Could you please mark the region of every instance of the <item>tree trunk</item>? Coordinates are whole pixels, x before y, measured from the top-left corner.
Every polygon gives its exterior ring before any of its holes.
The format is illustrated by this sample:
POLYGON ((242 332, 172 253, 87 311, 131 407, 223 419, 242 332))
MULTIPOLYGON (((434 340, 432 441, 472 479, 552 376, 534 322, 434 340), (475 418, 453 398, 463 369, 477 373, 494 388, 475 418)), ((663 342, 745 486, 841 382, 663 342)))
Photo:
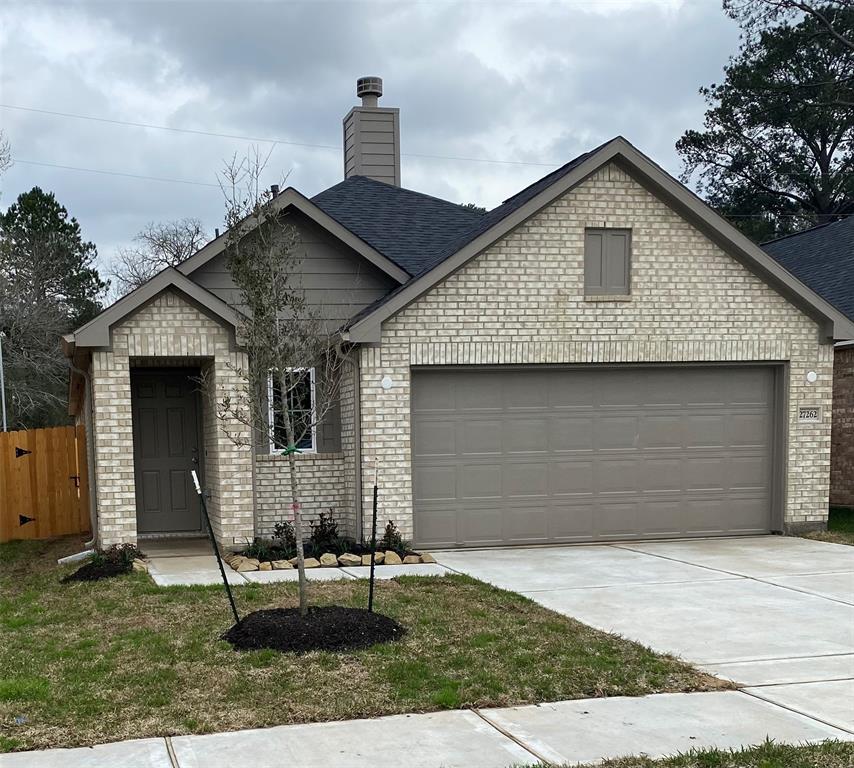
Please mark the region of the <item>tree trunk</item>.
POLYGON ((282 401, 283 419, 285 428, 287 444, 289 449, 288 460, 292 502, 293 524, 296 543, 298 567, 299 601, 300 617, 306 617, 308 609, 307 581, 305 571, 303 540, 303 531, 297 469, 296 465, 295 442, 294 432, 291 414, 287 402, 288 391, 286 377, 282 376, 281 386, 283 394, 282 401))

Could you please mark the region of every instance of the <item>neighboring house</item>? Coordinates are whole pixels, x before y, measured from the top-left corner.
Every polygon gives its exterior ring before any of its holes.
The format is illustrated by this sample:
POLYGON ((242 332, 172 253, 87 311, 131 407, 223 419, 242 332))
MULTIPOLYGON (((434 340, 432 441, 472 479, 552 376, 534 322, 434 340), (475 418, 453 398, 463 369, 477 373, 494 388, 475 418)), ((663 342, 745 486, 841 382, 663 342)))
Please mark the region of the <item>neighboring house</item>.
MULTIPOLYGON (((813 290, 849 317, 854 320, 854 215, 846 218, 766 243, 762 247, 783 266, 813 290)), ((834 377, 832 421, 830 504, 842 506, 854 506, 854 342, 844 340, 836 345, 834 356, 834 377)))
MULTIPOLYGON (((344 119, 345 181, 309 199, 290 187, 279 194, 275 204, 302 232, 302 282, 310 299, 333 315, 349 355, 338 406, 298 456, 306 514, 333 509, 347 532, 359 536, 368 520, 375 466, 380 476, 380 522, 392 519, 421 548, 750 534, 820 528, 826 526, 830 459, 830 410, 834 342, 854 338, 854 323, 798 280, 620 136, 576 158, 484 214, 400 187, 398 112, 376 106, 381 89, 370 79, 359 83, 363 102, 344 119)), ((216 534, 228 546, 268 533, 289 508, 286 460, 273 445, 239 450, 224 434, 211 400, 196 393, 193 378, 203 373, 220 398, 239 385, 233 369, 247 363, 234 335, 239 319, 220 236, 175 269, 167 269, 65 339, 72 365, 71 411, 89 424, 99 542, 135 541, 139 535, 201 531, 201 519, 186 476, 193 463, 202 470, 216 534)))

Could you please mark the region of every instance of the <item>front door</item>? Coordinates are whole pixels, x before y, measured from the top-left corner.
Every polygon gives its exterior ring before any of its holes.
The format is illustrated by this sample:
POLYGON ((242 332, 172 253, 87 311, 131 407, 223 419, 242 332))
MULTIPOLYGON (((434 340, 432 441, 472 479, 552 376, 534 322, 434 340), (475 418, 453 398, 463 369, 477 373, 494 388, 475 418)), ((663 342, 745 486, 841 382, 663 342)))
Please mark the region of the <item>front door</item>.
POLYGON ((139 533, 194 532, 201 530, 201 512, 190 474, 191 469, 199 469, 198 401, 194 379, 198 372, 186 369, 136 369, 131 373, 135 484, 136 492, 137 528, 139 533))

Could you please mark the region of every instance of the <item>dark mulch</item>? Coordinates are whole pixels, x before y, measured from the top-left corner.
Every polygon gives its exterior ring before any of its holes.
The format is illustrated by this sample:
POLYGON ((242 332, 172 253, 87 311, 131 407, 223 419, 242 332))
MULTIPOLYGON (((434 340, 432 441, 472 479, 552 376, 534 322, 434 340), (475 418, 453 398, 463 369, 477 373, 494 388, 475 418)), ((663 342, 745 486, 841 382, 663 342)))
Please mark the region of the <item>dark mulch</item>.
POLYGON ((126 574, 132 570, 132 564, 119 563, 106 561, 107 562, 88 562, 72 573, 64 577, 61 581, 65 583, 80 581, 94 581, 126 574))
POLYGON ((363 649, 376 644, 398 640, 405 634, 406 629, 389 617, 362 609, 336 606, 310 607, 306 619, 300 618, 298 608, 260 610, 249 614, 221 636, 239 650, 256 650, 266 648, 287 652, 304 653, 317 650, 336 651, 363 649))

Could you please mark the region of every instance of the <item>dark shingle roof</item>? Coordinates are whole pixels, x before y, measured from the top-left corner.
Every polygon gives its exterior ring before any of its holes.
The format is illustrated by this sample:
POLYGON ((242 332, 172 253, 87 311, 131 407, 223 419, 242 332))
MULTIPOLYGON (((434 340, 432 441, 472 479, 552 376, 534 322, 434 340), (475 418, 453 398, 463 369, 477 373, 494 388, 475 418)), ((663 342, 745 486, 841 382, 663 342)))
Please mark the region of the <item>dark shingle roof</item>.
POLYGON ((482 212, 420 193, 359 176, 354 176, 316 195, 311 201, 326 213, 411 275, 420 272, 448 242, 474 227, 485 216, 482 212))
POLYGON ((761 247, 771 256, 806 285, 850 318, 854 320, 854 216, 849 216, 841 220, 818 226, 802 232, 765 243, 761 247))

